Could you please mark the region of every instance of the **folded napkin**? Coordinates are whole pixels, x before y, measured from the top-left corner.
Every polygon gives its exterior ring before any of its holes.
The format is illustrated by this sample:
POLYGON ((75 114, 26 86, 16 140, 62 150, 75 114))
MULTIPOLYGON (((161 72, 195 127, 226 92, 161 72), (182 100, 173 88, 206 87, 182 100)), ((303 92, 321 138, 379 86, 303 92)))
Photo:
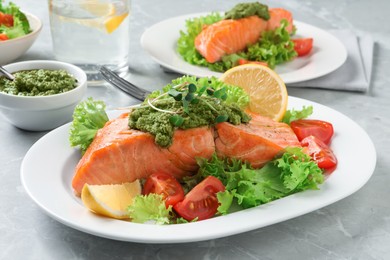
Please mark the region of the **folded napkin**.
POLYGON ((369 89, 370 83, 373 60, 374 42, 370 35, 357 36, 352 32, 348 30, 335 30, 330 32, 338 38, 346 47, 348 54, 346 62, 338 69, 331 73, 318 78, 302 82, 288 84, 288 86, 295 87, 303 87, 322 88, 340 90, 357 91, 364 92, 369 89))

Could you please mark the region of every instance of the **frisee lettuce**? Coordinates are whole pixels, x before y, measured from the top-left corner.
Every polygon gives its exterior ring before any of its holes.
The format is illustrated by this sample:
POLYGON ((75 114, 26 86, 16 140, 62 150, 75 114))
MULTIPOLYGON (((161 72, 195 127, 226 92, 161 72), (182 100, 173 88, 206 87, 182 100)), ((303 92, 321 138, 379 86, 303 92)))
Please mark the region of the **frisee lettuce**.
POLYGON ((246 51, 247 59, 255 61, 265 61, 271 69, 277 65, 291 60, 298 55, 294 48, 294 44, 290 38, 290 33, 286 29, 288 25, 288 21, 284 19, 281 22, 281 26, 273 30, 263 32, 260 40, 256 43, 248 47, 248 50, 246 51))
POLYGON ((313 107, 311 106, 303 106, 301 110, 294 110, 296 109, 287 110, 284 115, 281 121, 285 123, 289 124, 293 121, 300 119, 303 119, 309 117, 313 112, 313 107))
POLYGON ((0 1, 0 12, 12 15, 14 20, 14 24, 12 27, 8 27, 4 25, 0 25, 0 33, 2 33, 6 34, 9 39, 11 39, 19 37, 27 34, 31 32, 31 30, 29 22, 26 16, 23 12, 21 12, 19 7, 15 4, 11 2, 6 6, 0 1))
POLYGON ((103 101, 97 101, 90 97, 86 100, 79 103, 75 108, 73 114, 73 120, 70 127, 69 138, 70 143, 72 147, 79 146, 83 155, 87 149, 92 142, 98 130, 104 126, 109 119, 105 111, 106 106, 103 101))
POLYGON ((167 224, 171 223, 172 206, 166 207, 164 199, 161 194, 151 193, 147 195, 139 195, 133 198, 133 202, 127 209, 130 218, 133 222, 140 223, 144 223, 148 221, 153 221, 157 224, 167 224))
POLYGON ((219 159, 215 154, 210 160, 198 159, 200 165, 200 169, 197 176, 193 177, 192 182, 196 178, 202 179, 207 176, 211 175, 220 179, 226 188, 226 193, 217 195, 221 205, 219 209, 219 213, 226 214, 233 198, 242 208, 248 208, 256 206, 308 189, 318 189, 318 185, 324 182, 322 171, 300 147, 293 147, 291 148, 286 148, 285 152, 279 157, 269 162, 263 167, 259 169, 254 169, 248 164, 236 159, 219 159))
POLYGON ((287 20, 282 20, 279 28, 272 30, 263 32, 258 42, 248 47, 247 50, 232 54, 223 56, 221 61, 218 61, 214 63, 210 63, 195 49, 195 39, 205 26, 221 21, 224 18, 218 13, 211 13, 209 15, 186 20, 186 31, 180 31, 180 36, 177 42, 177 50, 186 62, 195 65, 207 67, 212 71, 223 72, 233 67, 238 65, 238 60, 243 59, 253 61, 259 61, 266 62, 270 68, 274 68, 277 65, 291 60, 298 55, 294 49, 294 45, 286 28, 288 24, 287 20))

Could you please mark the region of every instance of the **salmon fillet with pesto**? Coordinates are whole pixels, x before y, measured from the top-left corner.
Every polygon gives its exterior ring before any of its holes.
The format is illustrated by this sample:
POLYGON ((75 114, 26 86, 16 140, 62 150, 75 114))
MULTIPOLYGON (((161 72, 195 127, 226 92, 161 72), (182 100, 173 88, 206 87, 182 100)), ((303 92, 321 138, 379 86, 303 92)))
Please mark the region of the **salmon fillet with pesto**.
POLYGON ((72 186, 77 196, 80 195, 83 187, 85 183, 94 185, 103 184, 118 184, 126 182, 131 182, 137 179, 145 178, 156 172, 166 172, 172 174, 177 178, 192 174, 198 169, 196 157, 210 158, 215 151, 213 129, 208 127, 202 127, 185 130, 178 130, 174 133, 172 145, 167 148, 163 148, 155 144, 154 138, 151 134, 128 128, 128 113, 108 122, 103 128, 99 130, 96 136, 76 167, 75 174, 72 181, 72 186))
POLYGON ((179 179, 197 172, 198 166, 196 161, 197 157, 209 159, 215 151, 221 157, 237 158, 250 163, 255 167, 259 167, 270 160, 287 146, 300 146, 298 139, 287 124, 276 122, 268 118, 252 114, 252 120, 246 124, 234 125, 226 122, 217 124, 215 128, 207 127, 199 127, 186 130, 175 130, 172 145, 167 148, 162 148, 155 143, 154 138, 151 134, 128 128, 128 113, 117 118, 109 121, 97 134, 92 143, 76 167, 75 173, 72 183, 75 193, 79 196, 85 183, 97 185, 102 184, 118 184, 144 178, 156 172, 167 172, 179 179))

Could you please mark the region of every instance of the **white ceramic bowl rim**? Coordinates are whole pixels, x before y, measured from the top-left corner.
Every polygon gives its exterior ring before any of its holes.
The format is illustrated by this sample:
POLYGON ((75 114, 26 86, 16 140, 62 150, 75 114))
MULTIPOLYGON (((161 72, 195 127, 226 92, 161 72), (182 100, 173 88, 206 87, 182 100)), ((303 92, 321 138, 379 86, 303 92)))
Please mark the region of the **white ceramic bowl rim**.
POLYGON ((29 37, 40 32, 43 26, 43 25, 40 19, 36 16, 30 13, 23 10, 21 10, 26 16, 30 23, 30 26, 32 31, 29 33, 25 35, 12 39, 11 39, 4 41, 0 41, 0 45, 13 44, 18 41, 22 41, 23 40, 27 37, 29 37), (31 20, 33 20, 35 26, 32 26, 31 24, 31 20))
MULTIPOLYGON (((53 66, 59 65, 63 67, 66 71, 65 67, 70 67, 74 70, 76 71, 83 72, 82 69, 72 64, 67 63, 58 61, 42 60, 33 60, 29 61, 25 61, 13 63, 3 66, 5 69, 12 73, 20 71, 25 69, 21 69, 15 70, 12 68, 21 66, 23 67, 31 64, 32 65, 37 65, 46 64, 55 65, 53 66)), ((70 92, 74 92, 78 88, 87 80, 86 75, 85 77, 81 76, 81 79, 76 77, 75 75, 71 75, 77 79, 77 85, 78 86, 73 89, 66 92, 51 95, 41 96, 22 96, 10 94, 3 92, 0 91, 0 94, 16 97, 20 98, 33 99, 46 99, 55 96, 61 96, 69 94, 70 92)), ((27 70, 33 70, 42 69, 37 67, 36 69, 26 69, 27 70)), ((82 73, 78 74, 81 75, 85 75, 82 73)), ((69 71, 67 71, 70 75, 69 71)), ((62 68, 57 68, 60 69, 62 68)))
POLYGON ((14 95, 2 92, 0 92, 0 107, 17 110, 41 110, 54 109, 77 102, 81 93, 84 93, 87 85, 87 78, 85 72, 80 68, 71 64, 62 62, 49 60, 34 60, 30 61, 26 61, 9 64, 4 66, 10 73, 22 70, 43 69, 63 69, 76 78, 78 86, 70 91, 46 96, 24 96, 14 95))

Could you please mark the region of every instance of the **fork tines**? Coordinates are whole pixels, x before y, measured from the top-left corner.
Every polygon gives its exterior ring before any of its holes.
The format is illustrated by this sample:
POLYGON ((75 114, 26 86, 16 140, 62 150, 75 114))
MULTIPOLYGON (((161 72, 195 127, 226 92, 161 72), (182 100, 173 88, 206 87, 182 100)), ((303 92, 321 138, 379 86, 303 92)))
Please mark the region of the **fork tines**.
POLYGON ((138 87, 124 79, 109 69, 104 66, 100 67, 100 72, 105 80, 122 91, 131 96, 139 100, 143 101, 149 93, 151 92, 144 89, 138 87))

